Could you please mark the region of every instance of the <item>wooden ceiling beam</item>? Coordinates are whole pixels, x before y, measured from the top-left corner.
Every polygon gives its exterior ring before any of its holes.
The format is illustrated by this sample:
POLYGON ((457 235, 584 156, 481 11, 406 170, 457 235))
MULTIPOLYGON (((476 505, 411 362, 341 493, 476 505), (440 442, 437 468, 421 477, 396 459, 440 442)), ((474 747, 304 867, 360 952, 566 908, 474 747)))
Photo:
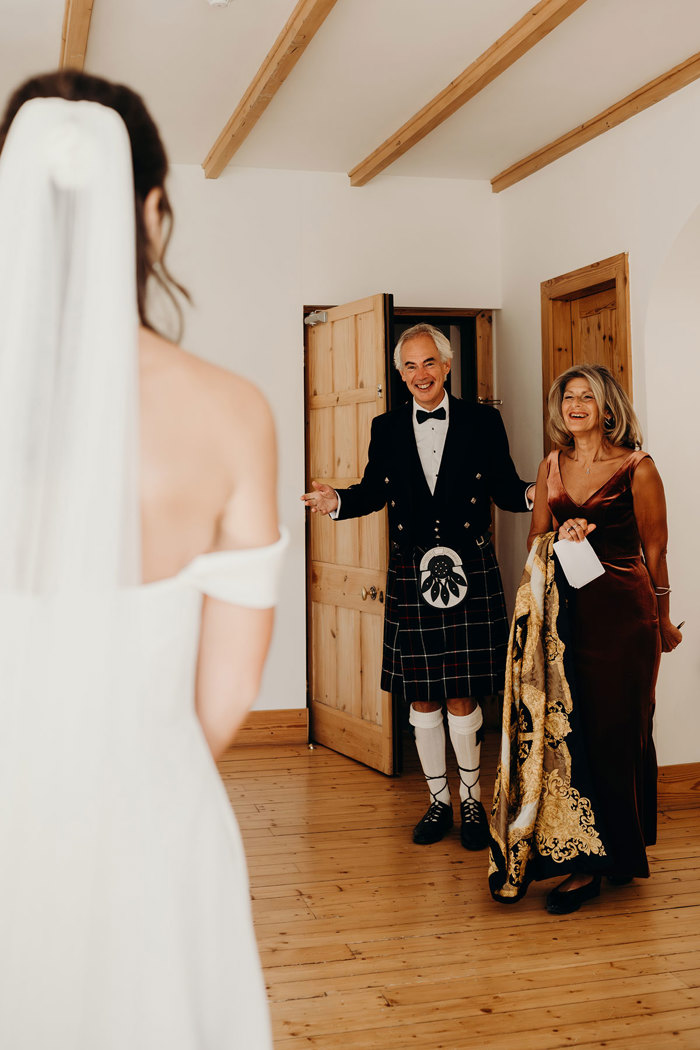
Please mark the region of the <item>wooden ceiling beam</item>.
POLYGON ((519 59, 562 22, 584 4, 587 0, 541 0, 441 92, 408 121, 396 132, 349 172, 351 186, 363 186, 424 138, 519 59))
POLYGON ((259 69, 237 107, 205 159, 203 168, 206 178, 217 178, 221 173, 257 122, 338 0, 299 0, 286 24, 259 69))
POLYGON ((62 41, 58 68, 67 69, 83 70, 87 48, 91 18, 94 0, 66 0, 62 33, 62 41))
POLYGON ((635 91, 588 121, 534 152, 498 174, 491 181, 493 192, 500 192, 541 169, 587 142, 613 128, 691 83, 700 77, 700 51, 670 70, 635 91))

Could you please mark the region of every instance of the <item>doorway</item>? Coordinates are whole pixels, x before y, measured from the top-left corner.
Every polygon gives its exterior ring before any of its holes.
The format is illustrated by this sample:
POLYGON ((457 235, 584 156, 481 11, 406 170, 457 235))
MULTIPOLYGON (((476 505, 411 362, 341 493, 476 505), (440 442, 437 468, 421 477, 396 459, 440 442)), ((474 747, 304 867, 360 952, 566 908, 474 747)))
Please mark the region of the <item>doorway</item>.
MULTIPOLYGON (((392 346, 396 345, 401 334, 413 325, 426 322, 432 324, 448 338, 454 355, 446 386, 447 391, 465 400, 491 404, 501 404, 500 400, 493 399, 492 310, 394 307, 391 326, 392 346)), ((409 398, 407 390, 390 359, 391 373, 390 391, 392 399, 389 406, 395 407, 409 398)))
MULTIPOLYGON (((401 772, 402 704, 380 689, 384 600, 388 554, 386 510, 368 516, 336 523, 318 515, 307 515, 307 676, 311 739, 387 774, 401 772)), ((391 295, 381 294, 337 307, 305 306, 306 486, 316 479, 341 489, 359 481, 365 468, 372 417, 403 402, 405 387, 393 365, 393 347, 401 332, 414 324, 427 321, 444 331, 453 345, 454 391, 469 400, 492 400, 492 312, 474 309, 394 308, 391 295)))

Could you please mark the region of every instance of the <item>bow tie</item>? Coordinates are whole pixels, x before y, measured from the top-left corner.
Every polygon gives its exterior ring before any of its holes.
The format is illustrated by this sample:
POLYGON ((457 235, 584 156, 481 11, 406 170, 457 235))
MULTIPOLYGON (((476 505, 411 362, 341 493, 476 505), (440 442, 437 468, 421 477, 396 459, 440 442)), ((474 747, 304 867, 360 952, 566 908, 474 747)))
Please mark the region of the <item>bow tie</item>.
POLYGON ((446 417, 446 411, 444 407, 440 407, 431 413, 417 408, 416 414, 417 422, 421 424, 429 419, 435 419, 444 420, 446 417))

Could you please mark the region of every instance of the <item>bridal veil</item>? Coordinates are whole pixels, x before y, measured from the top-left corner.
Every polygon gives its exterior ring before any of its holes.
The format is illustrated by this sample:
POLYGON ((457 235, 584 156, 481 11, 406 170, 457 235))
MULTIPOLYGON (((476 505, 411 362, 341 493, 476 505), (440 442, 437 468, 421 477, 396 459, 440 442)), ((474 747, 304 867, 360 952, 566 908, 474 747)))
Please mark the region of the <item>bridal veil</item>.
POLYGON ((115 110, 90 102, 47 98, 25 102, 11 125, 0 160, 0 551, 0 590, 45 595, 61 591, 97 590, 140 582, 137 446, 137 315, 135 269, 134 196, 130 144, 125 126, 115 110))

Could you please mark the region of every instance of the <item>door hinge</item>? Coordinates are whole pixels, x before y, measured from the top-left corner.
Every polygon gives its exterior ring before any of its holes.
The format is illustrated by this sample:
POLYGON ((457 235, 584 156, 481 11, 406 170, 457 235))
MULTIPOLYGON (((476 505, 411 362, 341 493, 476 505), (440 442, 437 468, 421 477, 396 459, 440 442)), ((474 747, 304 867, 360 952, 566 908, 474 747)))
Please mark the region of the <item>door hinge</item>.
POLYGON ((319 324, 326 323, 328 319, 327 311, 313 311, 304 317, 304 324, 308 326, 315 326, 319 324))

